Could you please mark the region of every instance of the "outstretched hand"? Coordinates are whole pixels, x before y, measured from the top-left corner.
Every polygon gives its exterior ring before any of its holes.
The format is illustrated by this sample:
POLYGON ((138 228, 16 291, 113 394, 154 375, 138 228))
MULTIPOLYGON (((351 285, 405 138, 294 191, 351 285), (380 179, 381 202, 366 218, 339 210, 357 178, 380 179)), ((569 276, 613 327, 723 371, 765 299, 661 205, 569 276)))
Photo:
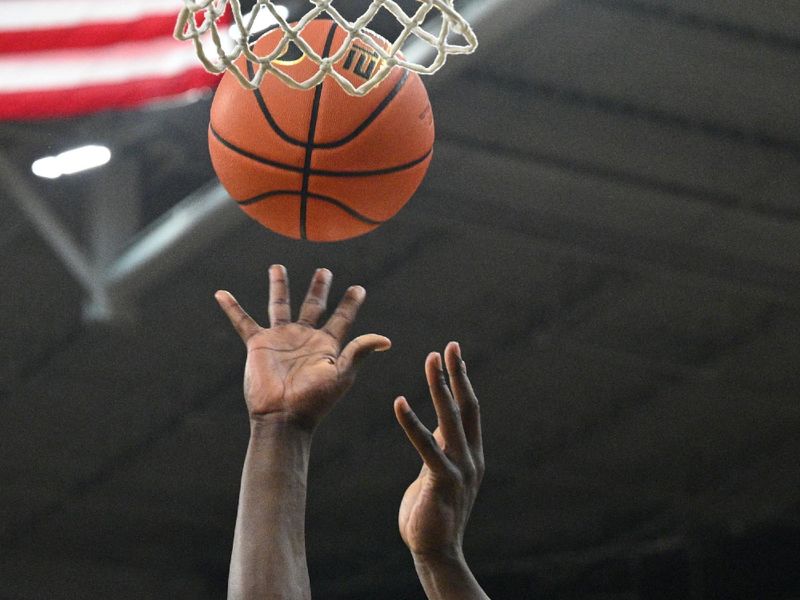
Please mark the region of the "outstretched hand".
POLYGON ((466 373, 466 369, 457 343, 451 342, 444 351, 451 391, 448 389, 441 354, 431 353, 425 362, 425 372, 438 420, 438 426, 433 434, 421 423, 404 397, 396 398, 394 406, 397 419, 422 459, 424 464, 418 477, 405 492, 399 512, 399 525, 401 536, 417 561, 463 561, 463 536, 484 472, 484 463, 479 408, 478 402, 466 373))
POLYGON ((229 292, 220 291, 214 296, 248 349, 244 380, 245 397, 251 418, 256 419, 272 416, 293 422, 312 431, 353 383, 358 363, 371 352, 387 350, 392 344, 388 338, 374 334, 367 334, 356 338, 342 348, 345 339, 366 296, 365 290, 359 286, 350 287, 325 325, 317 329, 317 324, 325 311, 332 275, 327 269, 318 269, 314 275, 296 322, 291 321, 288 275, 284 266, 274 265, 269 270, 269 328, 262 327, 246 313, 229 292))

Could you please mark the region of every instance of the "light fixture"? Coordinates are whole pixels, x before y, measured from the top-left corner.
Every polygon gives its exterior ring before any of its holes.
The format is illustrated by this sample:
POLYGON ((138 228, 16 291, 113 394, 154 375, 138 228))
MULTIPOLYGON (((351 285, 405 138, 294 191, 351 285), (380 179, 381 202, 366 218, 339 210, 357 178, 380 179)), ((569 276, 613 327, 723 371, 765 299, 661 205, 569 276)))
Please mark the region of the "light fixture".
POLYGON ((88 145, 63 152, 55 156, 45 157, 37 160, 32 164, 31 169, 34 174, 42 178, 55 179, 65 175, 70 175, 107 164, 111 157, 111 152, 108 147, 97 145, 88 145))

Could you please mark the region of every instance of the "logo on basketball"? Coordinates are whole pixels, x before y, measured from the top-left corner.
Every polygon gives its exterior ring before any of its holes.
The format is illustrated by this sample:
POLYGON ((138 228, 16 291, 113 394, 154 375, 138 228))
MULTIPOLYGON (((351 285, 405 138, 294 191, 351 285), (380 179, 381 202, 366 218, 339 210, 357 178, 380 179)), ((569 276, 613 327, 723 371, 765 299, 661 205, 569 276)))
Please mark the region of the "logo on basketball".
POLYGON ((423 111, 418 115, 418 119, 429 127, 433 126, 433 117, 432 108, 430 102, 423 111))
POLYGON ((272 63, 284 66, 291 66, 300 63, 306 56, 302 49, 293 42, 290 42, 283 53, 272 63))
POLYGON ((380 55, 373 50, 357 44, 353 44, 346 57, 343 68, 366 80, 370 79, 375 72, 377 67, 384 62, 380 55))

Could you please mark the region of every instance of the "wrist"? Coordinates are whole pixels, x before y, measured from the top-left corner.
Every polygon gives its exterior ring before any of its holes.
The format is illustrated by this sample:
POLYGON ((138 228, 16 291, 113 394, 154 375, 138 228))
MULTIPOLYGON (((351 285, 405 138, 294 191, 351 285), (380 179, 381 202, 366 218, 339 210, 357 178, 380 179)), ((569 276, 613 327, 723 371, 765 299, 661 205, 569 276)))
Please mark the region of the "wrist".
POLYGON ((299 480, 304 480, 308 465, 311 451, 312 435, 311 431, 280 415, 261 415, 250 419, 250 436, 249 447, 255 456, 259 457, 260 469, 279 472, 283 472, 287 475, 291 474, 299 480))
POLYGON ((428 569, 457 568, 467 564, 461 546, 453 546, 453 547, 432 552, 412 552, 412 558, 417 569, 423 568, 428 569))
POLYGON ((466 600, 490 600, 480 586, 468 565, 460 547, 451 551, 421 554, 413 554, 417 574, 428 598, 432 600, 447 600, 451 599, 466 600))
POLYGON ((299 440, 306 440, 310 441, 313 435, 314 428, 303 425, 298 420, 281 413, 268 413, 264 414, 250 414, 249 418, 251 437, 264 438, 295 438, 299 440))

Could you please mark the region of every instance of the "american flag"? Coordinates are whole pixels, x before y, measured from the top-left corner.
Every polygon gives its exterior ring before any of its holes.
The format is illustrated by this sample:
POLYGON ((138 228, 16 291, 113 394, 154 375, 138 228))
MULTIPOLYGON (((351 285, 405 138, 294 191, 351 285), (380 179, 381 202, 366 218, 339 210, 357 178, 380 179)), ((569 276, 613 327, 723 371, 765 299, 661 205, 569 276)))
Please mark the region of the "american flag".
POLYGON ((171 37, 183 0, 1 0, 0 5, 0 120, 23 120, 68 117, 110 109, 125 109, 182 95, 195 90, 215 87, 219 77, 208 73, 200 65, 191 43, 178 42, 171 37))

